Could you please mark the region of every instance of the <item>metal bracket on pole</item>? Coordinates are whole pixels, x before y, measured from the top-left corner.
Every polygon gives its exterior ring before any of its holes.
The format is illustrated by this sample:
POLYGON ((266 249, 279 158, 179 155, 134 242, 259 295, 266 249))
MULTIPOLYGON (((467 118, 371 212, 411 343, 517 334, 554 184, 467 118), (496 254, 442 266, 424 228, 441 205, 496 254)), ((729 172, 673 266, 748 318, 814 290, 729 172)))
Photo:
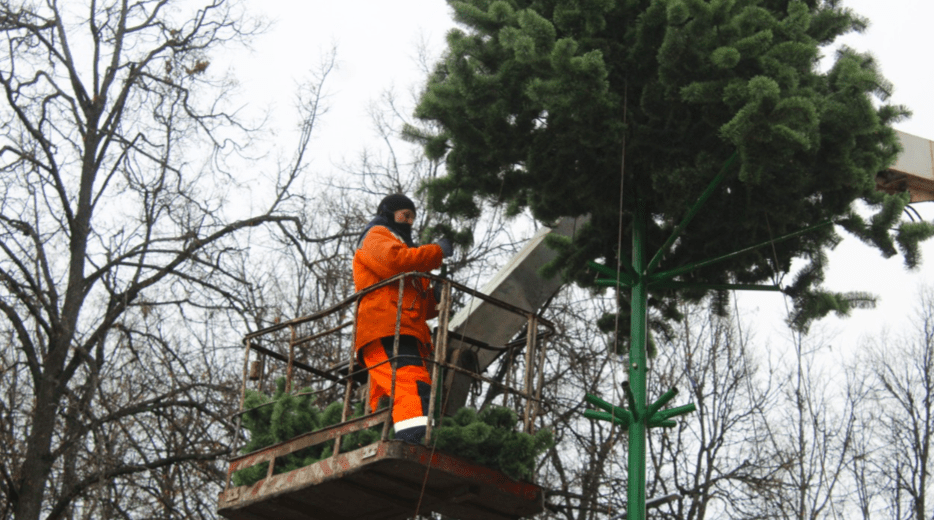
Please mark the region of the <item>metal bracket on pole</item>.
POLYGON ((617 286, 630 287, 639 280, 639 276, 630 268, 626 269, 622 269, 618 272, 610 267, 599 264, 595 262, 589 261, 586 266, 601 275, 610 277, 610 279, 602 278, 597 278, 595 281, 596 284, 602 286, 609 286, 613 287, 617 286))
POLYGON ((677 393, 677 388, 672 388, 645 409, 645 417, 640 417, 632 408, 634 401, 627 382, 623 383, 624 391, 627 395, 627 400, 631 400, 629 409, 613 405, 592 394, 586 394, 585 401, 594 406, 605 411, 586 410, 583 415, 589 419, 606 421, 627 429, 633 422, 644 421, 646 428, 659 427, 675 427, 676 423, 669 419, 695 411, 697 407, 692 403, 661 411, 661 407, 668 403, 677 393))

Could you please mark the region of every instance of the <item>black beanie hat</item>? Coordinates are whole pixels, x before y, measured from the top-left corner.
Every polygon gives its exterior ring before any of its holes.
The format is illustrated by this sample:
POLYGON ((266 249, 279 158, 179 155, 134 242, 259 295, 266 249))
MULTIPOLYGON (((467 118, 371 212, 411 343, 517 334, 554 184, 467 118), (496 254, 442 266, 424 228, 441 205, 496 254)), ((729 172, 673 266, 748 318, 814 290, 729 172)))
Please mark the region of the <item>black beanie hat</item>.
POLYGON ((408 209, 416 213, 416 208, 414 202, 406 196, 402 194, 391 194, 382 199, 377 209, 377 214, 380 215, 386 214, 391 217, 397 210, 408 209))

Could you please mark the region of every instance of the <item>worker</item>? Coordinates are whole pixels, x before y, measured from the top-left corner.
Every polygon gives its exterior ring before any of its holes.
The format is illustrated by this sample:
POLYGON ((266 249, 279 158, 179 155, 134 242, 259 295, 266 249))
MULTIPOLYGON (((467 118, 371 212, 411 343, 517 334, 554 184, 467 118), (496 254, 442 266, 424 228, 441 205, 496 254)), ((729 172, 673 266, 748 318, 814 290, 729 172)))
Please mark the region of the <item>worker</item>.
MULTIPOLYGON (((430 333, 426 321, 437 316, 437 297, 428 280, 423 278, 407 278, 404 285, 399 331, 398 357, 393 363, 396 370, 396 385, 392 416, 396 438, 412 443, 421 443, 426 432, 431 380, 425 360, 432 352, 430 333)), ((436 243, 419 246, 414 245, 411 236, 416 209, 411 199, 401 194, 393 194, 384 198, 378 206, 375 218, 369 222, 360 236, 353 260, 353 275, 356 292, 401 273, 417 271, 428 272, 441 266, 442 259, 453 254, 453 245, 449 239, 443 238, 436 243)), ((392 370, 386 361, 392 357, 395 339, 399 284, 390 284, 365 295, 359 302, 355 346, 358 358, 367 367, 370 378, 370 409, 375 411, 381 398, 391 396, 392 370)))

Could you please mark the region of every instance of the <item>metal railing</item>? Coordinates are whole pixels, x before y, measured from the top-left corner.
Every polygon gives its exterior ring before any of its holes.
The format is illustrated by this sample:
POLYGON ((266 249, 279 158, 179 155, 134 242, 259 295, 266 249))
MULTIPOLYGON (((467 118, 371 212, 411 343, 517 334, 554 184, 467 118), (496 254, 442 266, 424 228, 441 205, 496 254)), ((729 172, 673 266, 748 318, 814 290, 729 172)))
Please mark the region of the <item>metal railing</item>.
MULTIPOLYGON (((267 478, 273 475, 276 458, 334 439, 332 457, 341 453, 341 437, 357 431, 382 425, 380 440, 388 441, 396 390, 396 361, 399 357, 399 341, 403 294, 407 280, 426 279, 442 285, 432 359, 425 360, 431 374, 431 388, 425 444, 431 441, 436 419, 446 406, 438 401, 444 381, 468 378, 472 387, 494 393, 496 400, 502 395, 502 405, 513 408, 522 419, 523 431, 533 433, 535 423, 541 412, 541 388, 544 376, 545 350, 542 340, 554 333, 555 327, 551 322, 535 313, 493 298, 450 280, 429 274, 414 272, 397 275, 373 285, 322 311, 278 324, 250 334, 244 338, 244 356, 239 408, 232 447, 233 454, 241 448, 241 416, 251 410, 244 410, 248 383, 253 380, 258 391, 264 391, 267 375, 275 369, 268 364, 275 361, 285 364, 285 393, 292 393, 296 376, 312 377, 311 392, 325 399, 342 389, 343 406, 340 423, 246 454, 231 456, 224 491, 230 487, 231 476, 235 471, 269 461, 267 478), (361 300, 374 290, 398 283, 399 294, 392 356, 382 363, 392 363, 389 407, 379 410, 368 410, 368 392, 361 396, 355 394, 354 389, 367 389, 367 368, 357 365, 355 345, 357 313, 361 300), (491 345, 448 330, 455 291, 465 299, 479 299, 526 318, 526 329, 506 345, 491 345), (463 360, 479 349, 494 349, 506 354, 498 370, 504 381, 482 375, 463 363, 449 362, 451 352, 458 350, 457 360, 463 360), (363 400, 364 416, 349 419, 352 403, 363 400), (523 349, 523 359, 519 363, 516 349, 523 349)), ((444 410, 444 415, 452 415, 457 410, 444 410)))

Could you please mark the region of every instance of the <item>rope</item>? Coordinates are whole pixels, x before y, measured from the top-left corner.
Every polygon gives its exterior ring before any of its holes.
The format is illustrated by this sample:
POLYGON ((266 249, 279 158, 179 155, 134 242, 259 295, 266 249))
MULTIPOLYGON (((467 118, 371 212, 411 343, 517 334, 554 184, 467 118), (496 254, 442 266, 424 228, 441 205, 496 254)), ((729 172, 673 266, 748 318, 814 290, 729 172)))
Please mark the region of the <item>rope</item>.
MULTIPOLYGON (((618 232, 617 253, 616 280, 618 281, 620 277, 622 258, 623 218, 624 190, 626 147, 626 133, 625 124, 627 119, 628 99, 628 81, 624 81, 624 97, 623 116, 624 128, 622 142, 618 215, 618 232)), ((619 335, 620 301, 621 291, 617 282, 616 289, 616 295, 617 311, 614 324, 614 334, 613 357, 616 363, 611 362, 611 369, 613 385, 613 402, 619 402, 619 391, 620 385, 617 380, 618 364, 620 354, 617 351, 620 342, 619 335)), ((610 441, 612 450, 614 449, 618 439, 614 431, 616 427, 614 410, 611 414, 610 441)), ((611 505, 607 504, 607 514, 611 513, 611 505)))
MULTIPOLYGON (((436 447, 436 443, 431 443, 431 450, 416 507, 414 514, 414 518, 418 518, 420 509, 426 492, 427 482, 431 468, 432 462, 436 447)), ((477 293, 481 274, 479 270, 475 274, 474 281, 472 289, 477 293)), ((446 409, 450 397, 450 393, 447 394, 441 404, 440 410, 446 409)), ((468 314, 463 326, 466 328, 469 323, 472 315, 468 314)), ((493 221, 495 221, 500 208, 494 207, 493 221)), ((504 179, 500 188, 500 197, 503 190, 504 179)), ((450 300, 450 291, 447 296, 450 300)), ((509 355, 508 350, 505 354, 509 355)), ((442 384, 440 381, 436 384, 442 384)), ((430 416, 429 420, 433 420, 430 416)), ((469 304, 472 306, 473 302, 469 304)))
MULTIPOLYGON (((770 224, 767 212, 765 216, 773 257, 774 267, 776 276, 772 279, 775 284, 781 286, 784 275, 779 275, 778 270, 779 264, 774 242, 774 236, 770 224)), ((740 344, 744 344, 745 342, 738 304, 736 290, 733 290, 734 311, 737 329, 740 344)), ((753 389, 750 377, 745 377, 745 382, 750 396, 753 396, 753 389)), ((788 296, 783 294, 783 301, 786 311, 786 315, 790 315, 790 310, 788 306, 788 296)), ((759 436, 759 426, 758 422, 753 422, 753 428, 756 436, 759 436)))

